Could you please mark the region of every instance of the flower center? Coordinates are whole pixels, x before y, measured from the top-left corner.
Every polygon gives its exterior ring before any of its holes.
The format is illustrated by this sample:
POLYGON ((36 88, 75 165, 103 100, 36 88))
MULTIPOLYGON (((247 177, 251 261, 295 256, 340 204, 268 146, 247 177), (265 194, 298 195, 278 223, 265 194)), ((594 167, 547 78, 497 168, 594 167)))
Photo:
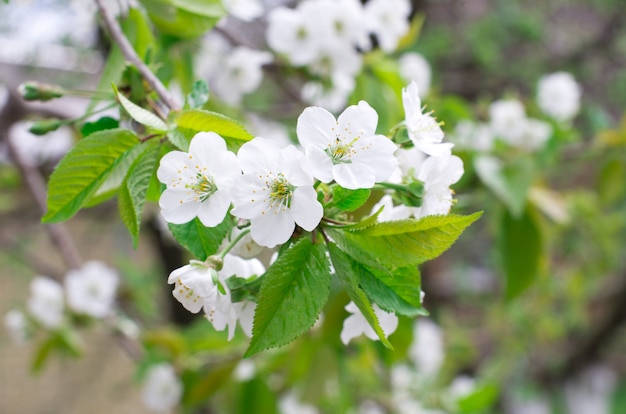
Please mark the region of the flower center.
POLYGON ((333 165, 342 164, 348 164, 352 163, 351 158, 356 155, 357 151, 354 147, 354 145, 360 136, 356 137, 348 143, 343 142, 338 135, 334 144, 330 144, 325 150, 326 154, 331 158, 333 165))
POLYGON ((197 179, 196 183, 191 184, 187 184, 185 187, 191 190, 196 194, 194 198, 197 201, 203 202, 207 200, 211 195, 215 193, 218 189, 212 177, 201 173, 197 173, 196 178, 197 179))
MULTIPOLYGON (((264 183, 269 191, 269 201, 268 210, 273 210, 274 214, 278 214, 281 210, 284 211, 290 207, 291 199, 295 186, 289 183, 285 176, 281 172, 274 176, 272 173, 268 173, 274 177, 272 177, 264 183)), ((262 214, 266 214, 264 210, 262 214)))

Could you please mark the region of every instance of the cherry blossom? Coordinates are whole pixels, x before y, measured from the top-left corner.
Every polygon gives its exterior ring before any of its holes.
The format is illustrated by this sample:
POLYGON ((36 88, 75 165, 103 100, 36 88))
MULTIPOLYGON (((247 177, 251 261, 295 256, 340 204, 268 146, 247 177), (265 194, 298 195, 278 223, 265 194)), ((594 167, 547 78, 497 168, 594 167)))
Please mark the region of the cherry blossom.
POLYGON ((429 155, 436 156, 450 155, 453 143, 442 143, 444 135, 440 125, 432 115, 432 112, 423 113, 417 85, 413 80, 407 87, 402 90, 402 97, 405 114, 405 121, 409 137, 415 147, 429 155))
POLYGON ((160 363, 149 368, 143 385, 142 400, 145 407, 154 412, 170 412, 179 402, 182 396, 183 390, 183 385, 171 365, 167 363, 160 363))
POLYGON ((188 222, 197 216, 205 226, 213 227, 221 223, 226 214, 231 202, 230 190, 234 181, 240 174, 239 165, 235 154, 227 150, 225 141, 218 135, 212 132, 200 132, 194 136, 190 144, 188 153, 180 151, 173 151, 165 155, 161 160, 157 173, 158 180, 167 185, 166 190, 162 193, 159 202, 162 216, 170 223, 179 224, 188 222))
POLYGON ((119 277, 116 271, 99 262, 92 261, 86 263, 79 269, 72 270, 66 275, 65 284, 68 306, 74 311, 98 318, 103 318, 111 313, 119 280, 119 277))
POLYGON ((393 154, 397 148, 392 141, 381 135, 376 135, 378 116, 375 110, 364 101, 360 101, 358 105, 350 106, 336 119, 331 113, 320 107, 307 107, 297 120, 297 133, 299 141, 305 149, 307 158, 310 162, 313 175, 321 181, 327 183, 334 180, 341 186, 349 189, 370 188, 377 182, 385 181, 393 172, 397 165, 397 161, 393 154))
POLYGON ((268 52, 255 50, 245 47, 236 47, 223 58, 223 64, 217 72, 211 82, 212 87, 222 100, 230 105, 237 105, 241 100, 243 95, 255 91, 259 86, 263 78, 262 66, 272 62, 272 55, 268 52))
POLYGON ((449 187, 460 179, 464 172, 462 160, 458 157, 453 155, 442 157, 430 157, 425 160, 416 178, 424 183, 424 193, 421 207, 414 209, 413 216, 418 217, 440 214, 447 214, 452 206, 452 200, 453 192, 449 187))
POLYGON ((542 77, 538 82, 537 103, 543 112, 557 120, 562 121, 569 121, 577 114, 580 108, 581 88, 572 75, 566 72, 556 72, 542 77))
POLYGON ((260 245, 270 247, 286 242, 291 236, 297 224, 307 231, 312 231, 319 223, 323 215, 323 207, 317 200, 317 194, 313 187, 313 179, 303 164, 305 155, 290 145, 281 149, 277 143, 268 139, 258 137, 242 145, 238 155, 243 173, 234 189, 232 214, 240 218, 251 220, 251 237, 260 245))
POLYGON ((370 0, 365 6, 365 12, 369 30, 375 34, 381 49, 386 52, 390 52, 396 49, 399 39, 409 31, 409 15, 411 10, 411 6, 409 0, 370 0))
POLYGON ((27 303, 28 310, 32 317, 42 324, 45 328, 56 328, 60 326, 63 319, 64 299, 62 286, 57 282, 47 277, 42 276, 38 276, 31 281, 30 288, 30 296, 27 303))
POLYGON ((216 295, 218 288, 216 284, 217 276, 217 272, 213 269, 202 262, 196 261, 191 261, 190 264, 186 265, 171 272, 168 279, 168 284, 174 284, 173 295, 186 309, 193 313, 197 313, 203 308, 206 299, 210 298, 216 295))

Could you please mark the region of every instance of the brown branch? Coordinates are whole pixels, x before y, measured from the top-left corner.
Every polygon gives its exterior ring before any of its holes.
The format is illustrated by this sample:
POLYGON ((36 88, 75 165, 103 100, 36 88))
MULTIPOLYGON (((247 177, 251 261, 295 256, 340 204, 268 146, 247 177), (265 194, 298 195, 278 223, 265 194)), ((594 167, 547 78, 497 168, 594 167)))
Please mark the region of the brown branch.
POLYGON ((145 80, 157 94, 167 107, 171 110, 180 108, 178 104, 174 98, 163 84, 137 54, 127 38, 116 20, 107 9, 102 0, 95 0, 106 27, 114 42, 119 46, 122 53, 127 60, 136 67, 145 80))

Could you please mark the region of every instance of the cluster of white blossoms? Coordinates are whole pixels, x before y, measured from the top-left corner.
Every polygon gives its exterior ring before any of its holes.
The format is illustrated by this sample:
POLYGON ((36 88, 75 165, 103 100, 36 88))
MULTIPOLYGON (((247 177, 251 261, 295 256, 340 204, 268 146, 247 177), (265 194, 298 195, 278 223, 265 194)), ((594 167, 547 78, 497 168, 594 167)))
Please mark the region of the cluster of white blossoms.
POLYGON ((21 342, 26 336, 31 320, 46 329, 58 329, 64 321, 66 307, 74 313, 95 318, 104 318, 112 314, 119 277, 116 271, 99 262, 92 261, 86 263, 79 269, 71 270, 64 279, 64 285, 51 278, 43 276, 37 276, 30 283, 30 295, 27 301, 27 316, 17 310, 10 311, 5 318, 5 324, 11 335, 17 342, 21 342))
POLYGON ((271 49, 285 56, 293 66, 307 66, 312 73, 330 81, 331 87, 316 81, 309 82, 303 89, 303 98, 309 102, 334 110, 344 104, 345 100, 354 87, 354 76, 360 72, 362 64, 361 52, 371 49, 370 34, 375 36, 381 49, 388 53, 395 49, 399 40, 409 29, 408 19, 411 7, 409 0, 372 0, 363 5, 357 0, 305 0, 297 5, 295 9, 280 7, 273 9, 268 15, 267 42, 271 49))
POLYGON ((213 325, 216 330, 221 331, 228 327, 228 339, 232 339, 238 321, 247 337, 252 335, 252 324, 256 303, 252 301, 245 300, 232 303, 231 294, 227 283, 227 279, 234 276, 246 279, 255 275, 261 275, 266 269, 258 259, 247 260, 227 253, 223 260, 223 267, 218 271, 204 262, 194 261, 187 265, 173 271, 168 278, 168 283, 174 285, 173 296, 188 310, 193 313, 198 313, 202 308, 206 317, 213 325))
MULTIPOLYGON (((191 140, 188 152, 173 151, 162 157, 156 176, 166 186, 159 201, 163 218, 171 224, 184 224, 196 218, 207 227, 214 227, 232 216, 237 225, 222 246, 220 256, 209 258, 206 262, 194 261, 172 272, 167 282, 174 285, 173 295, 192 313, 203 312, 218 331, 227 328, 231 339, 238 322, 249 337, 256 303, 247 301, 233 303, 227 280, 233 276, 244 278, 263 275, 264 267, 254 258, 265 247, 271 248, 286 243, 298 227, 311 233, 318 227, 325 213, 317 189, 321 183, 340 186, 348 190, 371 189, 379 182, 385 188, 404 188, 411 183, 420 182, 422 192, 421 203, 394 206, 389 194, 380 201, 387 206, 378 218, 382 221, 447 214, 453 203, 453 192, 450 188, 463 174, 463 162, 451 153, 452 143, 443 142, 444 134, 432 113, 423 111, 417 85, 413 82, 402 92, 406 116, 404 124, 413 148, 401 150, 391 139, 376 133, 378 114, 367 102, 362 101, 345 109, 337 118, 321 107, 307 107, 297 119, 296 132, 302 151, 293 145, 282 146, 270 139, 257 137, 243 144, 236 154, 228 150, 225 140, 214 132, 199 132, 191 140), (220 268, 220 257, 224 267, 220 268)), ((352 314, 345 321, 341 339, 346 344, 353 338, 362 334, 374 339, 376 335, 356 306, 352 303, 345 308, 352 314)), ((393 333, 398 323, 396 316, 373 305, 385 336, 393 333)))
POLYGON ((325 109, 318 107, 307 107, 298 119, 297 131, 304 153, 292 145, 284 147, 269 139, 258 137, 244 144, 236 155, 227 150, 224 140, 217 134, 210 132, 199 133, 192 139, 188 153, 174 150, 162 158, 156 177, 167 186, 159 201, 163 217, 170 223, 181 224, 198 217, 205 226, 212 227, 223 221, 232 202, 231 215, 250 222, 251 237, 259 245, 273 247, 287 241, 295 230, 296 224, 308 232, 314 230, 322 219, 323 209, 313 185, 315 179, 327 183, 334 181, 348 189, 372 188, 374 184, 390 177, 398 164, 394 154, 397 146, 385 136, 375 134, 378 118, 376 111, 362 100, 358 105, 348 107, 337 119, 325 109))
MULTIPOLYGON (((542 149, 553 134, 553 128, 549 123, 535 118, 528 117, 524 103, 517 99, 510 99, 495 100, 488 107, 489 120, 483 123, 469 120, 462 120, 455 126, 454 140, 460 147, 482 153, 490 152, 494 147, 496 140, 515 148, 530 152, 542 149)), ((550 118, 560 122, 569 122, 578 112, 580 108, 581 88, 571 74, 564 72, 559 72, 543 76, 538 82, 537 103, 541 111, 550 118)))

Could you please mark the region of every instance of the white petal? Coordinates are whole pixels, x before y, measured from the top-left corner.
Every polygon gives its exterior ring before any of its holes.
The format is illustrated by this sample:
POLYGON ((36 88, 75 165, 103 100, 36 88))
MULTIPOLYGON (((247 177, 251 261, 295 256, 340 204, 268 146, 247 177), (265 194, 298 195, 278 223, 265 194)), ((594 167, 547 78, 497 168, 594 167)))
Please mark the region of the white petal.
POLYGON ((274 162, 280 151, 280 146, 275 142, 271 140, 259 137, 257 137, 252 140, 242 145, 238 152, 237 156, 240 162, 242 170, 245 174, 261 171, 265 172, 271 170, 274 164, 274 162))
POLYGON ((295 189, 292 196, 290 211, 293 218, 298 225, 307 231, 311 231, 316 228, 320 222, 323 215, 323 207, 317 200, 317 194, 312 186, 303 186, 295 189))
POLYGON ((351 339, 359 336, 363 333, 367 323, 361 313, 356 313, 351 315, 344 320, 342 330, 340 336, 342 342, 346 345, 350 342, 351 339))
POLYGON ((340 164, 334 165, 332 170, 333 176, 336 182, 343 187, 349 189, 372 188, 376 182, 373 168, 368 165, 359 163, 352 163, 350 164, 340 164))
POLYGON ((203 224, 208 227, 215 227, 223 221, 230 205, 230 195, 223 191, 218 191, 211 195, 208 200, 200 204, 198 211, 198 217, 203 224))
POLYGON ((163 217, 167 222, 175 224, 181 224, 189 222, 196 217, 201 203, 192 201, 190 202, 186 201, 183 197, 187 196, 186 192, 182 191, 173 191, 166 189, 161 195, 159 202, 161 209, 161 213, 163 217))
POLYGON ((268 247, 273 247, 279 244, 285 243, 291 236, 295 228, 295 223, 289 212, 281 212, 275 213, 271 211, 263 215, 251 219, 251 234, 254 240, 260 245, 268 247))
POLYGON ((307 107, 298 118, 297 123, 297 136, 302 146, 306 148, 312 146, 323 150, 330 144, 335 143, 335 134, 332 130, 337 128, 337 123, 333 115, 326 110, 320 107, 307 107))
POLYGON ((310 166, 312 175, 319 180, 325 183, 328 183, 333 180, 332 169, 333 166, 331 158, 323 150, 316 147, 311 146, 306 148, 306 156, 310 166))
POLYGON ((420 142, 414 141, 415 147, 427 154, 436 157, 440 157, 447 156, 451 154, 451 150, 454 145, 453 143, 440 143, 420 142))
POLYGON ((378 115, 374 109, 365 101, 361 101, 356 105, 352 105, 345 109, 343 113, 339 117, 337 121, 339 130, 343 130, 346 128, 354 130, 356 132, 363 132, 365 136, 375 134, 378 120, 378 115))
POLYGON ((403 105, 405 113, 405 118, 409 119, 413 118, 416 114, 422 114, 421 105, 421 101, 419 95, 417 84, 413 80, 406 88, 402 90, 402 97, 403 105))
POLYGON ((367 137, 358 141, 355 146, 367 148, 359 151, 352 159, 353 163, 359 163, 367 165, 373 169, 376 182, 384 181, 390 177, 398 165, 398 161, 394 154, 397 148, 395 144, 384 136, 378 135, 377 136, 367 137))

